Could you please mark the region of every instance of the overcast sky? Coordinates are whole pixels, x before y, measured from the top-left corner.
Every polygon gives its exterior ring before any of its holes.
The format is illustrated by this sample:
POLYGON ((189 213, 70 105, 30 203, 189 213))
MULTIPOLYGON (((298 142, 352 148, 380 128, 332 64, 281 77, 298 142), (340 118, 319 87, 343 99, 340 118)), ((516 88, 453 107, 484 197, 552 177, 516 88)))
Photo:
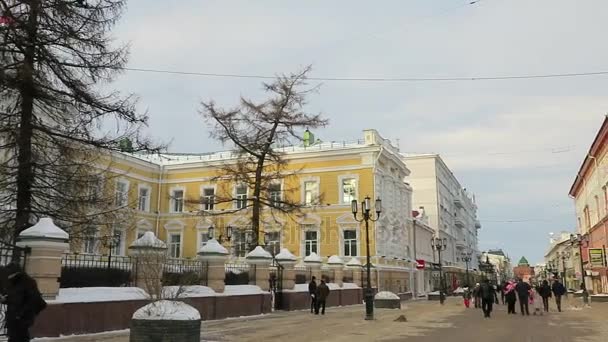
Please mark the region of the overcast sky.
MULTIPOLYGON (((607 20, 608 0, 484 0, 469 5, 470 0, 320 1, 181 1, 130 0, 127 12, 115 33, 118 39, 132 43, 130 67, 231 74, 266 75, 291 72, 311 63, 315 77, 464 77, 608 71, 607 20)), ((480 232, 480 248, 504 248, 516 262, 523 254, 533 263, 541 261, 551 232, 574 229, 574 210, 568 191, 575 174, 608 109, 608 76, 519 80, 440 82, 323 82, 319 93, 310 98, 309 110, 323 112, 331 120, 329 127, 315 133, 324 141, 357 140, 365 128, 376 128, 386 139, 397 140, 403 152, 436 152, 441 154, 465 188, 475 193, 483 226, 480 232)), ((127 72, 117 80, 117 88, 140 95, 142 108, 150 112, 150 135, 171 143, 170 151, 205 152, 221 148, 208 137, 207 129, 197 112, 200 100, 214 99, 221 105, 236 105, 239 95, 261 98, 260 80, 127 72)))

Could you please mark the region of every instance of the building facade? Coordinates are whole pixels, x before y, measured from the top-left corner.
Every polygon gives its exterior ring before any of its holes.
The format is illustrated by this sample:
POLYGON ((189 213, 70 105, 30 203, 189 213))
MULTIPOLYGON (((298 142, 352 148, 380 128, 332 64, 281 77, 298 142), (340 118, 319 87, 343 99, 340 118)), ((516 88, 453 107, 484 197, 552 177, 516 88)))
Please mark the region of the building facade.
POLYGON ((491 249, 482 253, 482 260, 486 260, 490 262, 495 267, 497 282, 501 283, 510 279, 513 278, 513 267, 511 263, 510 257, 504 253, 503 249, 491 249))
MULTIPOLYGON (((284 177, 274 190, 278 199, 286 197, 306 205, 300 213, 289 215, 263 210, 259 244, 266 238, 266 248, 275 253, 285 247, 301 259, 314 252, 324 258, 334 255, 340 256, 345 262, 357 257, 365 265, 366 247, 365 226, 354 220, 351 210, 351 199, 362 201, 366 196, 383 199, 382 213, 378 222, 370 222, 370 251, 381 289, 403 292, 410 290, 411 272, 413 266, 410 235, 412 188, 403 181, 410 173, 395 147, 373 130, 365 130, 363 139, 352 143, 319 143, 308 146, 293 146, 282 149, 288 162, 284 177)), ((240 210, 250 198, 251 189, 230 179, 218 177, 222 165, 233 162, 237 156, 228 151, 198 155, 158 155, 116 154, 112 156, 109 170, 113 175, 111 183, 105 186, 115 192, 117 206, 125 207, 131 215, 130 219, 119 222, 113 227, 112 235, 118 237, 112 247, 115 254, 124 255, 130 243, 147 231, 152 231, 168 245, 170 258, 193 258, 208 239, 211 227, 214 235, 230 252, 233 259, 243 258, 251 245, 250 237, 251 215, 249 209, 240 210), (219 203, 214 200, 227 195, 234 201, 219 203)), ((96 234, 92 234, 80 247, 84 253, 99 250, 96 234)))
POLYGON ((529 263, 527 259, 523 255, 518 263, 516 267, 513 268, 513 273, 516 278, 521 279, 525 282, 532 283, 535 277, 535 271, 533 267, 529 263))
MULTIPOLYGON (((473 256, 468 269, 478 269, 478 256, 480 255, 478 247, 478 230, 482 227, 477 218, 477 206, 473 197, 462 186, 440 156, 436 154, 404 154, 403 158, 411 172, 406 181, 413 187, 413 203, 416 208, 422 208, 428 217, 429 226, 434 230, 435 236, 448 239, 448 249, 442 253, 442 264, 447 275, 446 280, 448 288, 454 288, 464 281, 466 264, 462 254, 469 253, 473 256)), ((430 240, 423 243, 430 243, 430 240)))
MULTIPOLYGON (((545 278, 551 280, 557 278, 569 289, 574 289, 578 290, 580 286, 581 278, 580 258, 579 249, 574 247, 570 239, 571 233, 565 231, 558 234, 551 235, 550 242, 550 246, 545 256, 545 278)), ((591 280, 587 277, 586 281, 591 280)))
POLYGON ((606 248, 608 241, 608 161, 606 157, 608 145, 608 116, 600 128, 576 175, 569 192, 574 201, 577 224, 577 232, 583 236, 586 241, 583 245, 583 251, 582 256, 586 275, 590 278, 587 282, 587 288, 596 293, 608 293, 608 265, 606 259, 606 248))

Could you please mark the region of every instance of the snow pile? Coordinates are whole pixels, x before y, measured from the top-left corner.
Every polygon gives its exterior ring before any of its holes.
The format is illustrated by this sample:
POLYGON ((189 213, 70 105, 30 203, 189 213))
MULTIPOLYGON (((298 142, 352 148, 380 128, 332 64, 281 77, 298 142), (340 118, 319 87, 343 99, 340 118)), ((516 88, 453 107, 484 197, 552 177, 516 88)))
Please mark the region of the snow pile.
POLYGON ((308 284, 295 284, 294 289, 285 290, 283 291, 290 292, 308 292, 308 284))
POLYGON ((58 227, 53 223, 52 219, 48 217, 44 217, 39 220, 36 224, 31 227, 27 229, 22 231, 19 235, 21 237, 42 237, 54 239, 69 240, 69 234, 58 227))
POLYGON ((603 294, 599 294, 591 295, 591 297, 608 297, 608 294, 602 293, 603 294))
POLYGON ((328 260, 328 264, 333 265, 343 265, 344 263, 342 259, 336 255, 331 255, 328 260))
POLYGON ((357 284, 353 283, 343 283, 343 284, 342 288, 345 289, 360 289, 360 288, 357 284))
POLYGON ((203 247, 201 247, 198 253, 201 254, 217 254, 226 255, 228 254, 228 250, 221 245, 216 239, 209 239, 203 247))
POLYGON ((434 292, 429 292, 428 295, 440 295, 440 292, 438 291, 432 291, 434 292))
POLYGON ((463 294, 465 290, 463 289, 465 288, 459 287, 452 293, 457 294, 463 294))
POLYGON ((159 239, 155 236, 154 232, 148 231, 147 230, 142 237, 134 241, 131 245, 131 247, 141 247, 162 248, 167 248, 165 243, 159 239))
POLYGON ((360 267, 362 265, 359 259, 355 257, 354 257, 345 265, 348 266, 358 266, 360 267))
POLYGON ((291 253, 287 248, 283 248, 279 251, 281 252, 275 256, 275 260, 276 259, 280 261, 296 261, 296 256, 291 253))
POLYGON ((179 298, 202 297, 207 297, 216 295, 215 291, 209 287, 197 285, 190 286, 165 286, 163 289, 163 296, 166 298, 179 298))
POLYGON ((400 297, 393 293, 388 291, 380 291, 375 295, 374 299, 387 300, 400 300, 400 297))
POLYGON ((139 309, 133 314, 132 318, 136 320, 168 320, 185 321, 200 320, 201 318, 200 313, 194 308, 182 302, 166 300, 161 300, 147 305, 139 309))
POLYGON ((140 300, 149 298, 148 294, 143 290, 137 287, 90 287, 88 288, 61 288, 58 295, 55 300, 48 301, 52 303, 77 303, 100 302, 113 301, 136 300, 140 300))
POLYGON ((253 285, 226 285, 223 293, 218 295, 230 296, 245 295, 263 294, 266 293, 259 286, 253 285))
POLYGON ((255 249, 248 253, 246 257, 248 259, 270 259, 273 257, 272 256, 269 252, 265 250, 260 246, 256 246, 255 249))
POLYGON ((326 284, 330 290, 339 290, 340 288, 340 286, 338 284, 334 283, 326 283, 326 284))
POLYGON ((321 263, 322 261, 321 257, 314 252, 312 252, 312 253, 304 258, 304 262, 311 263, 321 263))

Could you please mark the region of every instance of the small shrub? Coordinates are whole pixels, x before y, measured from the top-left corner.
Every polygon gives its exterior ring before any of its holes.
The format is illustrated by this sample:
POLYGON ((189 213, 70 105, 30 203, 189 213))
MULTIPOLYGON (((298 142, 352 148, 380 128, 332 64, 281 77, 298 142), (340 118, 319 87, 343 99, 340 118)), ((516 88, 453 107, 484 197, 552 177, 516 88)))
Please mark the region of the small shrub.
POLYGON ((127 270, 112 268, 105 268, 101 267, 97 268, 84 268, 62 267, 62 270, 60 280, 60 287, 63 288, 86 287, 118 287, 129 286, 131 283, 131 272, 127 270))

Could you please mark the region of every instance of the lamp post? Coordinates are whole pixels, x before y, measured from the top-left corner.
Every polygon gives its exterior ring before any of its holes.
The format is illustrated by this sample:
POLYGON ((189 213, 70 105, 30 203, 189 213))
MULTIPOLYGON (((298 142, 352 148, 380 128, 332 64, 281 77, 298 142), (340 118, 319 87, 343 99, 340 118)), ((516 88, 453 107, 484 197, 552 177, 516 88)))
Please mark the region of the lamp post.
POLYGON ((468 252, 463 252, 462 255, 462 260, 465 261, 466 267, 465 274, 467 286, 468 287, 470 288, 469 269, 469 263, 472 259, 472 254, 469 250, 468 252))
POLYGON ((558 256, 561 257, 562 263, 562 284, 565 286, 567 286, 566 281, 566 262, 564 261, 570 257, 570 253, 565 251, 560 252, 562 253, 558 253, 558 256))
POLYGON ((371 212, 371 199, 368 195, 361 203, 362 212, 361 213, 361 219, 357 219, 358 207, 357 199, 352 200, 351 204, 351 208, 354 218, 358 222, 365 222, 366 234, 366 261, 367 259, 366 270, 367 278, 365 295, 366 313, 365 320, 373 320, 374 318, 373 312, 374 308, 373 300, 373 296, 371 284, 371 262, 369 236, 369 221, 376 222, 380 217, 382 209, 382 203, 380 198, 376 198, 375 205, 376 219, 373 218, 371 212))
POLYGON ((431 244, 432 248, 438 252, 439 269, 440 275, 440 304, 444 305, 443 304, 445 300, 445 284, 443 274, 442 265, 441 252, 447 250, 447 238, 435 237, 431 239, 431 244))
MULTIPOLYGON (((225 241, 230 241, 232 237, 232 233, 233 229, 234 228, 229 225, 227 226, 226 226, 224 234, 220 234, 217 239, 217 240, 220 244, 224 242, 225 241)), ((208 239, 214 239, 215 237, 215 228, 212 226, 208 228, 208 239)))
POLYGON ((583 259, 583 255, 582 251, 583 243, 587 243, 588 241, 586 237, 580 234, 570 234, 570 241, 572 246, 578 245, 579 251, 579 257, 581 273, 581 277, 582 281, 581 283, 581 287, 584 303, 588 305, 588 292, 586 287, 585 278, 585 273, 583 259))

